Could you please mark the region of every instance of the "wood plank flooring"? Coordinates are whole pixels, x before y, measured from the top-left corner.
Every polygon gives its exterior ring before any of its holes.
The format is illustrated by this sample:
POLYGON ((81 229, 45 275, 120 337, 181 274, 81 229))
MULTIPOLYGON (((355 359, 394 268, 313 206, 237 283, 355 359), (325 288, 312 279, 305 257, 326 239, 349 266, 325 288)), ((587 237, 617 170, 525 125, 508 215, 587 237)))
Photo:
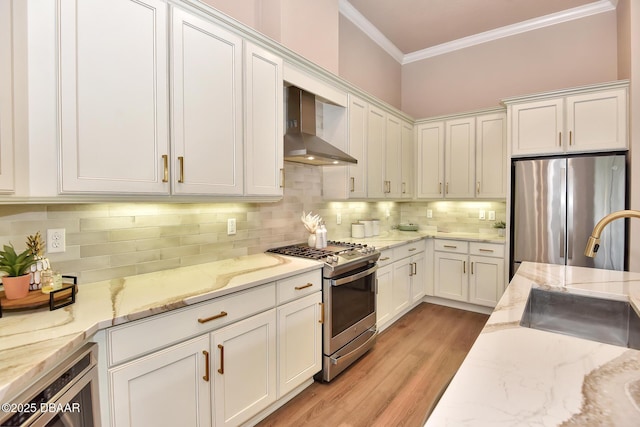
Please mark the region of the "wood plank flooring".
POLYGON ((330 383, 315 383, 260 423, 259 427, 314 426, 368 427, 373 426, 422 426, 440 395, 459 367, 489 316, 426 303, 422 303, 379 335, 376 346, 353 365, 330 383))

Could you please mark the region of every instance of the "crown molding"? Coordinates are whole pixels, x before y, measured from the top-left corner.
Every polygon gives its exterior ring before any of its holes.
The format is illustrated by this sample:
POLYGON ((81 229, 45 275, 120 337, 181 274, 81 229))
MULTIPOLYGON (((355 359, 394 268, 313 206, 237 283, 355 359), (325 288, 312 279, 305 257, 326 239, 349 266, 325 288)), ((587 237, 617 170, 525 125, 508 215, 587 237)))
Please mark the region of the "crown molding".
POLYGON ((339 0, 339 12, 352 22, 362 31, 397 61, 403 65, 459 50, 484 43, 538 29, 610 11, 615 10, 618 0, 599 0, 586 5, 551 14, 503 27, 455 40, 418 51, 412 52, 405 55, 346 0, 339 0))

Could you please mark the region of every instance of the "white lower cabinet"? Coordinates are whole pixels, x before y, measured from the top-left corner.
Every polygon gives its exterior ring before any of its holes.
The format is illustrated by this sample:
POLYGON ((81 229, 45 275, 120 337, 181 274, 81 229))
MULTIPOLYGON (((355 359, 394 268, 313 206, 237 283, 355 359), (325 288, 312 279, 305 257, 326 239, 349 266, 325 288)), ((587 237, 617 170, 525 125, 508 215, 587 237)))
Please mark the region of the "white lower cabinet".
POLYGON ((204 335, 143 357, 109 370, 109 378, 111 399, 111 420, 113 426, 205 426, 211 424, 211 411, 212 405, 210 384, 203 378, 207 373, 207 353, 209 349, 209 335, 204 335))
POLYGON ((212 351, 214 355, 211 360, 211 372, 214 388, 214 426, 236 426, 264 409, 276 400, 276 310, 272 309, 211 333, 212 351))
POLYGON ((322 296, 321 292, 316 292, 310 295, 286 304, 277 309, 278 317, 278 359, 279 363, 278 394, 278 399, 290 392, 322 369, 322 334, 321 311, 322 296))
POLYGON ((106 371, 109 405, 109 421, 103 419, 104 423, 117 427, 142 426, 237 426, 254 418, 263 416, 278 405, 276 401, 312 379, 321 369, 322 348, 321 299, 322 276, 318 269, 181 309, 111 328, 106 331, 106 371))
POLYGON ((426 292, 426 273, 425 240, 410 243, 391 249, 383 251, 379 260, 379 268, 377 272, 378 288, 376 309, 377 313, 377 327, 379 331, 384 330, 414 306, 419 303, 426 292))
POLYGON ((498 244, 445 240, 436 239, 434 257, 434 295, 438 297, 485 306, 494 307, 497 303, 504 290, 504 245, 498 244))

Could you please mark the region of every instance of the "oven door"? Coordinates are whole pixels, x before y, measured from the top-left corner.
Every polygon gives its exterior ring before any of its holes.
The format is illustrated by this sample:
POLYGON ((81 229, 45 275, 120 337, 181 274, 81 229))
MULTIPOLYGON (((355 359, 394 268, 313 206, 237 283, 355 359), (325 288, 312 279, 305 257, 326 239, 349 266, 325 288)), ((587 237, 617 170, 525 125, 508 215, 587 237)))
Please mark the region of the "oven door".
POLYGON ((373 264, 338 277, 324 280, 324 301, 327 315, 325 319, 324 338, 324 351, 325 355, 331 355, 369 329, 376 325, 376 275, 377 265, 373 264))

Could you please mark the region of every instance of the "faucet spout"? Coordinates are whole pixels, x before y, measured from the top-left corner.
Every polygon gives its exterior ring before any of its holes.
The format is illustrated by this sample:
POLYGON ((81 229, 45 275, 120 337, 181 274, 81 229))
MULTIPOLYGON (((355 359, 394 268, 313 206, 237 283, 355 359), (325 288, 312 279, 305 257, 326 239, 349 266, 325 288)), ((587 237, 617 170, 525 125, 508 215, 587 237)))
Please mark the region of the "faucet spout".
POLYGON ((598 250, 599 249, 600 237, 603 229, 611 222, 620 218, 640 218, 640 211, 636 210, 622 210, 620 211, 612 212, 601 219, 595 226, 591 235, 588 240, 585 250, 584 255, 593 258, 598 250))

